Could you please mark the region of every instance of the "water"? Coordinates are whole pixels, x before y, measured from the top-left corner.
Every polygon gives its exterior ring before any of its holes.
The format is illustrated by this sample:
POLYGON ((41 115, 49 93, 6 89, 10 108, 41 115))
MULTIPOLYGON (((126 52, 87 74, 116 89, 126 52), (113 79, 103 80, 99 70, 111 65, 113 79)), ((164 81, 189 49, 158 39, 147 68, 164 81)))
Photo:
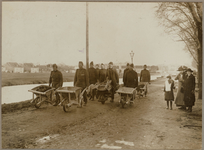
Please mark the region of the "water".
MULTIPOLYGON (((11 103, 23 101, 32 99, 32 92, 29 92, 27 91, 37 86, 42 85, 49 85, 47 84, 30 84, 28 85, 24 85, 10 86, 2 87, 2 94, 1 101, 2 99, 2 104, 7 103, 11 103)), ((64 81, 63 86, 73 86, 73 82, 65 82, 64 81)), ((156 78, 160 76, 159 75, 151 76, 151 80, 153 80, 158 79, 156 78)), ((119 80, 119 84, 123 84, 122 79, 121 77, 119 80)))

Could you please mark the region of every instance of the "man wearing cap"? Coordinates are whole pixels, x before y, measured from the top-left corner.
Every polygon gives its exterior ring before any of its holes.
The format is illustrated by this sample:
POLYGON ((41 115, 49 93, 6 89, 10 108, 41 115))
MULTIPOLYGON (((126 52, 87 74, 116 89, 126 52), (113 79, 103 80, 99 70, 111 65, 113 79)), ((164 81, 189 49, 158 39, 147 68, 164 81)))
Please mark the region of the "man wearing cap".
MULTIPOLYGON (((127 87, 136 88, 138 85, 138 77, 137 72, 133 70, 134 66, 135 65, 131 64, 129 65, 129 69, 126 73, 124 78, 125 84, 126 82, 125 87, 127 87)), ((132 101, 132 98, 131 99, 132 101)))
POLYGON ((123 79, 124 87, 126 83, 125 82, 125 75, 127 71, 128 71, 130 67, 129 68, 129 63, 127 63, 126 68, 124 71, 123 75, 123 79))
MULTIPOLYGON (((140 82, 150 82, 150 72, 146 69, 147 67, 148 66, 144 65, 144 69, 141 71, 140 76, 140 82)), ((146 88, 145 97, 147 93, 147 86, 146 84, 146 88)))
POLYGON ((113 69, 113 64, 111 61, 109 64, 109 68, 107 70, 107 74, 106 75, 109 80, 111 80, 111 87, 112 85, 111 94, 111 102, 114 102, 114 96, 117 86, 119 83, 119 77, 116 70, 113 69))
MULTIPOLYGON (((97 81, 97 72, 95 68, 92 66, 94 65, 93 62, 93 60, 90 64, 90 68, 88 70, 89 82, 90 86, 91 84, 95 85, 97 81)), ((94 101, 94 98, 96 94, 96 90, 94 89, 92 90, 91 91, 91 100, 94 101)))
MULTIPOLYGON (((53 64, 53 72, 52 70, 50 75, 49 82, 49 86, 51 86, 56 89, 60 87, 62 87, 63 83, 63 77, 61 72, 57 70, 59 69, 58 68, 56 64, 53 64)), ((57 92, 55 93, 56 97, 56 102, 58 103, 60 102, 60 98, 58 93, 57 92)))
POLYGON ((188 111, 191 112, 192 112, 192 107, 194 106, 195 100, 195 78, 192 73, 193 72, 190 68, 188 69, 187 70, 187 76, 185 80, 184 81, 184 98, 185 106, 188 107, 188 111))
POLYGON ((99 73, 100 69, 99 68, 99 64, 96 64, 96 79, 98 83, 99 81, 99 73))
POLYGON ((124 80, 126 84, 125 87, 127 87, 136 88, 138 85, 138 77, 137 72, 133 70, 134 66, 135 65, 131 64, 129 66, 129 70, 127 71, 125 75, 124 80))
POLYGON ((106 81, 106 73, 107 73, 106 69, 103 68, 105 68, 103 62, 101 65, 101 68, 99 72, 99 81, 100 83, 106 81))
MULTIPOLYGON (((88 85, 89 87, 88 79, 88 75, 86 69, 83 68, 83 62, 80 61, 78 65, 79 65, 79 69, 77 69, 75 74, 74 81, 74 86, 80 87, 82 88, 82 92, 88 85)), ((84 103, 85 101, 84 106, 86 106, 87 102, 87 95, 86 90, 83 95, 84 103)))
MULTIPOLYGON (((96 64, 96 75, 97 83, 99 83, 99 73, 100 69, 99 68, 99 64, 96 64)), ((96 90, 96 97, 98 100, 98 94, 96 90)))

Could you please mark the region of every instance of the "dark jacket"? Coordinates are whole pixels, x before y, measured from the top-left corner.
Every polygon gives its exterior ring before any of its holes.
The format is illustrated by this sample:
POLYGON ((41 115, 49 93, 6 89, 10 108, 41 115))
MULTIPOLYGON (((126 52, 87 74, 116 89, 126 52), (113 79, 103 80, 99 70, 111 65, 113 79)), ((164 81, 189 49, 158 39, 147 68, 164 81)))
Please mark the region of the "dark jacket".
POLYGON ((97 73, 95 68, 89 68, 88 71, 89 80, 89 84, 95 84, 97 81, 97 73))
POLYGON ((126 68, 124 71, 123 76, 123 81, 125 87, 125 76, 126 72, 130 69, 126 68))
POLYGON ((188 77, 187 75, 186 78, 184 81, 184 100, 185 104, 188 108, 188 106, 193 106, 195 101, 195 96, 194 92, 195 88, 195 78, 192 74, 188 77))
POLYGON ((96 78, 98 82, 99 79, 99 75, 100 69, 97 68, 96 71, 96 78))
POLYGON ((140 82, 150 82, 150 72, 147 70, 145 69, 141 71, 140 76, 140 82))
POLYGON ((55 71, 51 71, 50 77, 49 80, 49 84, 52 84, 52 87, 56 88, 61 87, 62 87, 63 83, 63 77, 61 72, 57 70, 55 71))
POLYGON ((119 77, 117 71, 113 69, 109 68, 110 69, 107 69, 106 77, 108 77, 108 79, 112 81, 111 84, 114 88, 115 88, 118 83, 119 85, 119 77))
POLYGON ((136 72, 133 70, 128 70, 125 74, 124 80, 125 82, 125 87, 129 87, 136 88, 138 85, 138 77, 137 72, 136 72))
POLYGON ((74 86, 85 88, 86 87, 89 85, 88 80, 88 75, 86 69, 82 68, 81 69, 77 69, 75 74, 74 81, 74 86))
POLYGON ((107 70, 105 69, 100 69, 99 72, 99 80, 100 82, 104 82, 106 80, 106 76, 107 70))

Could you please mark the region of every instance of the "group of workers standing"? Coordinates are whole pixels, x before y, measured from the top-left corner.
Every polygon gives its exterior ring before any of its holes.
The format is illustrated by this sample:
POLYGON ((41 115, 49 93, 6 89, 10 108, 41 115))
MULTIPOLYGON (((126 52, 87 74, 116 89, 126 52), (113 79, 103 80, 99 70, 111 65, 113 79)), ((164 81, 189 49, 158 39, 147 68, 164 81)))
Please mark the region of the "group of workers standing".
MULTIPOLYGON (((191 69, 184 66, 183 68, 182 66, 178 68, 179 73, 176 77, 175 80, 178 80, 178 85, 177 94, 175 99, 175 103, 177 107, 181 107, 179 109, 187 110, 188 112, 192 112, 192 107, 194 106, 195 100, 195 76, 191 73, 193 72, 191 69)), ((175 88, 174 86, 174 82, 171 78, 171 76, 167 76, 168 80, 165 83, 165 90, 164 88, 165 94, 165 99, 167 102, 167 109, 169 109, 169 101, 170 103, 170 108, 172 111, 172 101, 174 101, 174 97, 173 90, 175 88)))
MULTIPOLYGON (((94 65, 92 61, 90 64, 90 68, 88 70, 84 69, 82 60, 81 62, 80 60, 78 64, 79 69, 77 69, 74 78, 74 86, 81 87, 82 91, 90 85, 93 84, 105 82, 108 80, 112 81, 111 82, 111 102, 114 102, 114 96, 115 92, 119 86, 119 76, 117 72, 113 67, 113 62, 108 63, 108 69, 105 69, 105 67, 103 63, 101 65, 101 69, 99 69, 99 65, 97 64, 94 69, 94 65)), ((138 76, 137 72, 133 70, 134 66, 135 65, 131 64, 127 63, 127 67, 124 71, 123 76, 124 87, 129 87, 136 88, 138 85, 138 76)), ((53 71, 51 71, 49 82, 49 86, 51 86, 56 89, 63 86, 63 77, 61 72, 57 69, 57 65, 53 63, 53 71)), ((148 70, 146 69, 147 67, 148 66, 144 65, 144 70, 141 71, 140 76, 140 82, 150 82, 150 74, 148 70)), ((97 91, 93 89, 90 99, 94 101, 94 97, 98 98, 97 91)), ((83 95, 84 103, 85 106, 87 103, 87 92, 85 91, 83 95)), ((58 94, 56 92, 56 98, 59 102, 60 99, 58 94)))

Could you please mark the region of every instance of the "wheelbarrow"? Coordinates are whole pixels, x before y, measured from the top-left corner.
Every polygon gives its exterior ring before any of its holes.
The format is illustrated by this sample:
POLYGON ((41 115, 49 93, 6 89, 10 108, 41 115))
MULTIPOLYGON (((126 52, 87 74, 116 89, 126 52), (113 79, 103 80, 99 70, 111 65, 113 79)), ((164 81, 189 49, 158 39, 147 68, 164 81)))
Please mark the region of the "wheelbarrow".
POLYGON ((109 80, 110 81, 100 83, 97 88, 97 91, 99 100, 97 100, 103 104, 105 104, 105 101, 109 100, 108 99, 109 96, 110 98, 111 92, 110 91, 112 87, 111 87, 110 83, 111 85, 111 81, 109 80))
POLYGON ((30 90, 28 90, 28 91, 33 93, 33 97, 31 101, 31 103, 34 103, 34 106, 37 108, 41 108, 39 107, 43 104, 42 103, 46 102, 52 104, 52 106, 55 99, 55 95, 54 97, 55 92, 54 91, 55 89, 50 87, 46 85, 41 85, 39 86, 38 86, 30 90))
POLYGON ((82 92, 82 88, 80 87, 62 87, 60 88, 59 88, 55 91, 59 94, 60 98, 60 102, 59 105, 63 106, 63 109, 66 113, 72 105, 78 105, 78 107, 82 107, 83 95, 84 91, 85 93, 86 87, 82 92))
POLYGON ((123 109, 125 105, 128 104, 132 105, 133 104, 136 97, 136 92, 137 94, 136 88, 125 87, 121 87, 115 92, 118 93, 120 96, 119 102, 121 105, 123 109))

